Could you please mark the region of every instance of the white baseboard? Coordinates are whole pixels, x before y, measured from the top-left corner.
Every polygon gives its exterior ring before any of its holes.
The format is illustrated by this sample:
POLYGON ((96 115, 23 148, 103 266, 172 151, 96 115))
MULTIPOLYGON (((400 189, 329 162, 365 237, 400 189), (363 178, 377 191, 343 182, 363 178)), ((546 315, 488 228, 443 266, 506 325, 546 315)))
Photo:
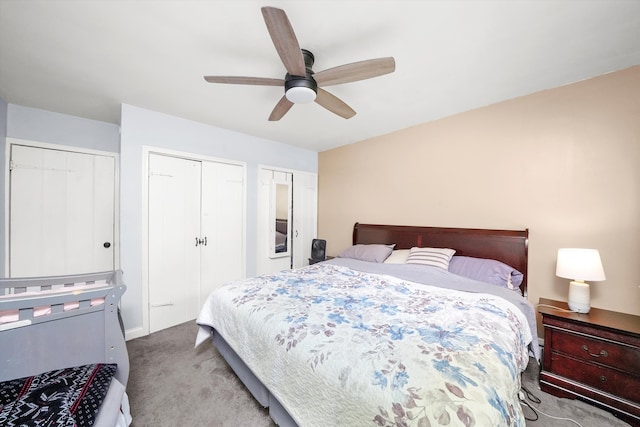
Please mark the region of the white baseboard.
POLYGON ((130 340, 148 335, 141 326, 137 328, 125 330, 125 340, 128 341, 130 340))

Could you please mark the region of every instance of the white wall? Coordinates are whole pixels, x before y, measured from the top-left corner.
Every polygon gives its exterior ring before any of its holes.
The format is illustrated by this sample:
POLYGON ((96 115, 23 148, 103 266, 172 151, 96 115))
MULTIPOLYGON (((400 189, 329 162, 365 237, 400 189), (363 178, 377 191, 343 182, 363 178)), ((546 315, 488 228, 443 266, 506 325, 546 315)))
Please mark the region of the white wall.
POLYGON ((121 267, 125 273, 125 279, 128 289, 123 298, 123 319, 130 336, 136 336, 142 326, 142 264, 143 244, 142 240, 143 190, 143 165, 142 146, 150 146, 245 162, 247 166, 246 276, 255 275, 257 258, 256 253, 257 229, 258 164, 317 173, 317 153, 288 145, 223 129, 123 104, 121 115, 121 192, 121 224, 121 267))
POLYGON ((21 106, 9 103, 8 110, 7 137, 83 148, 102 151, 119 152, 119 125, 93 120, 21 106))

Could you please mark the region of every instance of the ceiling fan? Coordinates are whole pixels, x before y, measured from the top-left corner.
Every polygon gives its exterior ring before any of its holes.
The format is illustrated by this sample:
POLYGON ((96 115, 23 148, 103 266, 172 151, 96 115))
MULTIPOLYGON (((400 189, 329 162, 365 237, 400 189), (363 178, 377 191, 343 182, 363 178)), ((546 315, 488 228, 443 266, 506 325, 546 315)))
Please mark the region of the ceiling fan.
POLYGON ((343 101, 320 87, 340 84, 362 80, 390 73, 395 70, 395 61, 393 57, 387 57, 361 61, 338 66, 315 73, 312 69, 314 62, 314 55, 309 51, 300 47, 291 24, 285 12, 281 9, 270 7, 262 7, 262 14, 273 43, 287 71, 285 79, 235 76, 204 76, 206 82, 217 83, 255 85, 274 86, 284 86, 285 94, 276 105, 269 117, 269 121, 276 121, 281 119, 295 103, 308 103, 314 101, 328 110, 346 119, 353 117, 357 113, 343 101))

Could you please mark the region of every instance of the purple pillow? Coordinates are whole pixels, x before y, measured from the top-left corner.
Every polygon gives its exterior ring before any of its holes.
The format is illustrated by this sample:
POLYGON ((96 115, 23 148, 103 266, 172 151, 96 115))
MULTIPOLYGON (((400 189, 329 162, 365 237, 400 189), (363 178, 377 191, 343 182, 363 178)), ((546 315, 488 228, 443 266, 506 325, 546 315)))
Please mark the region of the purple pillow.
POLYGON ((338 256, 340 258, 350 258, 365 261, 381 263, 391 254, 395 245, 371 244, 358 244, 350 247, 341 252, 338 256))
POLYGON ((523 274, 508 265, 496 260, 471 257, 461 256, 453 256, 449 264, 449 272, 479 281, 513 289, 518 289, 523 280, 523 274))

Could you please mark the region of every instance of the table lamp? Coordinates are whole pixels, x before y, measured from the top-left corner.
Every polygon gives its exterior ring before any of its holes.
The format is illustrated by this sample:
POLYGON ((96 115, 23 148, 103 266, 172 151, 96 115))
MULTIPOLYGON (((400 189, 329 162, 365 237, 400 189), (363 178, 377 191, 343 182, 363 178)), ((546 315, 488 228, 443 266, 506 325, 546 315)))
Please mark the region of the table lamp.
POLYGON ((588 313, 590 310, 590 291, 589 284, 584 282, 587 280, 592 281, 602 281, 606 279, 600 256, 599 251, 595 249, 567 248, 562 248, 558 250, 556 272, 556 276, 571 279, 569 290, 568 305, 571 310, 580 313, 588 313))

